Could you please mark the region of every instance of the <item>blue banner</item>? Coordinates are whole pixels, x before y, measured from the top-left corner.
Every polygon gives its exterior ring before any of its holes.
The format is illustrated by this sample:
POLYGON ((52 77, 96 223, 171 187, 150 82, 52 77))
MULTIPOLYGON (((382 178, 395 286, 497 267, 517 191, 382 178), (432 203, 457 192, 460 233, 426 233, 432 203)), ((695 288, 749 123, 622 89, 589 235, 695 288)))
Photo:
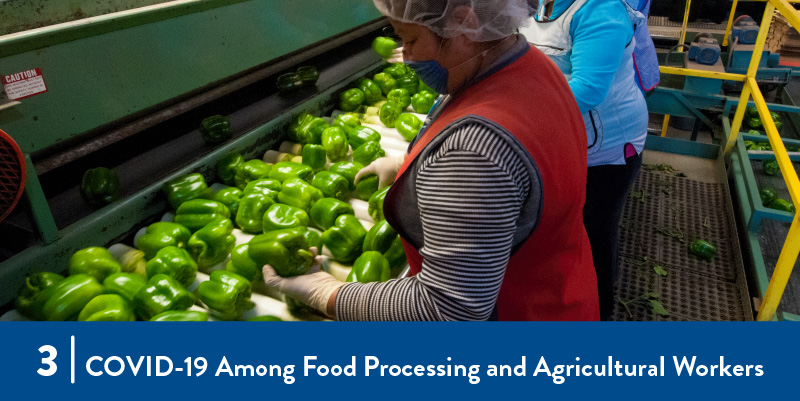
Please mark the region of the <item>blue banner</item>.
POLYGON ((465 398, 470 399, 562 397, 600 399, 641 397, 647 400, 708 397, 741 399, 789 391, 798 376, 798 326, 788 323, 310 323, 241 322, 185 323, 76 323, 13 322, 0 324, 0 398, 7 400, 64 398, 99 399, 161 399, 172 396, 205 399, 239 397, 310 399, 400 399, 465 398))

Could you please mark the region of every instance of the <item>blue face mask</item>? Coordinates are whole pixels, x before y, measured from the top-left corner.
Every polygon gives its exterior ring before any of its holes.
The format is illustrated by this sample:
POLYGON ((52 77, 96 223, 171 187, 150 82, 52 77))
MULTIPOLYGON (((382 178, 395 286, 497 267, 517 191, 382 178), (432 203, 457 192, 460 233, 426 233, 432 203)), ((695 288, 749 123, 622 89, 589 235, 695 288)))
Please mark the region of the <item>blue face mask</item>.
POLYGON ((449 74, 448 70, 441 66, 437 60, 428 60, 426 61, 409 61, 403 62, 408 66, 414 70, 422 81, 424 83, 440 94, 444 94, 448 93, 448 84, 449 74))

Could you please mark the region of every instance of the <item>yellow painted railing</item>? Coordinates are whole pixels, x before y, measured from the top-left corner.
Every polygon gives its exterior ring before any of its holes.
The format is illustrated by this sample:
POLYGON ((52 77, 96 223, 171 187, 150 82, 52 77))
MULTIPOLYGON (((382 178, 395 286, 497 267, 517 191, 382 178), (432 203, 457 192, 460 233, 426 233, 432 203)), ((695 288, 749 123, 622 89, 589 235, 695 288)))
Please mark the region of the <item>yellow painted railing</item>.
MULTIPOLYGON (((747 104, 751 97, 755 104, 789 192, 794 205, 800 204, 800 181, 791 161, 755 79, 774 11, 778 10, 795 29, 800 30, 800 14, 790 3, 800 3, 800 0, 749 0, 767 2, 749 67, 745 75, 737 74, 719 73, 671 67, 660 67, 660 71, 665 74, 672 74, 729 80, 744 82, 742 91, 725 148, 726 159, 730 156, 737 139, 743 120, 747 104)), ((800 216, 795 214, 786 240, 782 249, 765 295, 758 312, 757 321, 770 321, 776 312, 787 283, 800 252, 800 216)), ((738 1, 734 0, 723 44, 727 43, 736 6, 738 1)), ((684 20, 684 28, 687 20, 690 0, 687 0, 686 14, 684 20)), ((683 44, 684 29, 681 36, 683 44)))

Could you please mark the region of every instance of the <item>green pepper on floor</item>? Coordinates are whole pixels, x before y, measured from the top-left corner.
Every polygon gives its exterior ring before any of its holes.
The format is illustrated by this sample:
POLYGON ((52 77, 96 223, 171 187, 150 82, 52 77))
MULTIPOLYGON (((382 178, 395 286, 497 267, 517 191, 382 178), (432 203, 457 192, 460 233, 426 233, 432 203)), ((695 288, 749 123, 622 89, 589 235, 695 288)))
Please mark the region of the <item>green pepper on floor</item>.
POLYGON ((339 106, 342 111, 353 111, 357 109, 366 99, 364 92, 357 88, 352 88, 345 91, 340 94, 340 101, 339 106))
POLYGON ((312 181, 311 185, 321 191, 324 197, 341 199, 345 199, 348 192, 349 184, 346 178, 336 173, 328 171, 321 171, 317 173, 312 181))
POLYGON ((356 186, 354 180, 356 175, 364 166, 358 163, 352 162, 348 162, 345 161, 341 162, 335 163, 327 170, 331 172, 339 174, 347 179, 349 186, 350 190, 355 190, 356 186))
POLYGON ((325 151, 327 158, 333 162, 337 162, 343 159, 347 156, 349 149, 348 139, 343 129, 335 126, 324 130, 322 134, 322 145, 325 151))
POLYGON ((252 159, 242 164, 236 171, 235 180, 236 187, 243 190, 249 182, 268 177, 271 172, 272 166, 258 159, 252 159))
POLYGON ((208 315, 206 312, 187 310, 181 310, 179 311, 166 311, 159 314, 151 318, 149 321, 194 321, 203 322, 208 321, 208 315))
POLYGON ((238 188, 234 187, 227 187, 229 188, 224 188, 218 191, 213 195, 211 200, 217 201, 227 206, 231 213, 231 215, 235 215, 238 209, 239 201, 243 195, 243 191, 238 188))
POLYGON ((299 89, 303 86, 303 81, 301 77, 295 72, 291 73, 287 73, 279 76, 276 81, 276 86, 280 94, 285 94, 293 92, 299 89))
POLYGON ((115 294, 102 294, 95 297, 90 301, 86 305, 81 311, 78 316, 78 321, 135 321, 135 315, 132 308, 129 304, 129 302, 119 295, 115 294))
POLYGON ((358 126, 352 130, 350 134, 348 139, 351 147, 354 150, 358 148, 364 144, 368 142, 378 142, 381 140, 381 136, 378 132, 371 128, 363 126, 358 126))
POLYGON ((379 119, 386 127, 390 128, 394 128, 397 118, 403 113, 404 109, 397 103, 392 101, 388 101, 382 105, 379 112, 379 119))
POLYGON ((373 161, 381 157, 385 157, 385 151, 381 147, 379 142, 367 142, 354 150, 352 155, 353 161, 365 166, 369 165, 373 161))
POLYGON ((102 247, 88 247, 75 252, 70 258, 69 267, 69 275, 84 274, 94 277, 97 281, 101 282, 110 275, 121 272, 122 268, 107 249, 102 247))
POLYGON ((425 91, 419 91, 412 97, 411 101, 411 105, 415 112, 423 114, 428 114, 433 106, 435 102, 436 98, 432 93, 425 91))
POLYGON ((252 282, 261 280, 263 276, 261 270, 262 266, 258 264, 250 257, 248 252, 249 246, 248 244, 241 244, 234 247, 230 256, 230 260, 227 264, 225 270, 238 274, 246 278, 252 282))
POLYGON ((385 97, 389 92, 397 87, 397 83, 396 79, 389 74, 382 72, 373 76, 373 81, 380 87, 382 92, 385 97))
POLYGON ((173 246, 168 246, 159 250, 155 257, 149 260, 146 265, 147 277, 151 278, 156 275, 163 274, 172 277, 185 287, 189 286, 195 281, 198 269, 198 265, 187 250, 173 246))
POLYGON ((138 238, 136 245, 137 248, 144 252, 146 260, 152 259, 160 249, 169 246, 175 246, 181 248, 185 248, 187 242, 191 235, 190 230, 180 224, 172 222, 157 222, 148 226, 145 234, 138 238))
POLYGON ((136 294, 132 303, 137 315, 143 320, 148 320, 161 313, 170 310, 186 310, 194 304, 194 298, 192 294, 182 286, 178 281, 167 275, 159 274, 150 278, 147 285, 141 288, 136 294))
POLYGON ((320 74, 316 67, 312 66, 300 66, 296 72, 305 86, 315 85, 320 76, 320 74))
POLYGON ((768 205, 777 198, 777 191, 771 188, 767 188, 760 190, 759 194, 761 201, 764 206, 768 205))
POLYGON ((793 213, 797 212, 796 211, 795 207, 792 203, 780 198, 776 198, 771 202, 769 203, 768 207, 773 209, 793 213))
POLYGON ((245 311, 254 307, 254 304, 250 300, 252 288, 249 280, 235 273, 222 270, 218 270, 211 273, 209 280, 200 283, 197 291, 199 298, 211 311, 216 316, 224 320, 238 320, 245 311))
POLYGON ((201 199, 195 199, 183 203, 178 209, 175 216, 174 221, 189 229, 191 232, 195 232, 202 228, 206 225, 215 220, 222 218, 226 219, 231 217, 230 211, 227 206, 217 201, 201 199))
POLYGON ((355 193, 359 200, 368 201, 372 195, 378 191, 379 187, 379 178, 376 174, 371 174, 362 177, 356 185, 355 193))
POLYGON ((266 212, 275 202, 269 197, 261 193, 251 193, 243 197, 240 203, 240 207, 235 219, 237 226, 247 233, 262 233, 263 217, 266 212))
POLYGON ((224 261, 235 245, 236 239, 232 234, 233 228, 233 224, 229 218, 220 218, 211 222, 193 234, 187 244, 188 251, 197 262, 198 267, 202 269, 209 268, 224 261))
POLYGON ((348 263, 352 262, 361 254, 363 242, 367 232, 364 228, 359 220, 353 215, 346 214, 338 216, 332 227, 324 231, 322 235, 322 243, 328 248, 335 259, 343 263, 348 263))
POLYGON ((376 192, 369 198, 368 203, 368 212, 375 222, 378 222, 384 219, 383 208, 384 201, 391 187, 390 186, 380 190, 376 192))
POLYGON ((399 107, 401 111, 405 111, 411 103, 411 95, 406 89, 398 88, 393 90, 388 93, 387 98, 389 102, 395 102, 399 107))
POLYGON ((229 139, 232 137, 232 133, 230 129, 230 122, 225 116, 219 115, 213 115, 202 120, 200 130, 202 137, 205 142, 210 144, 219 143, 229 139))
POLYGON ((771 176, 777 176, 780 172, 780 168, 776 160, 764 160, 762 163, 762 170, 766 175, 771 176))
POLYGON ((203 176, 198 173, 196 173, 174 179, 166 183, 162 186, 162 190, 168 198, 168 201, 174 210, 177 210, 181 204, 187 201, 195 199, 209 199, 211 196, 211 192, 207 185, 203 176))
POLYGON ((41 315, 44 320, 53 321, 63 321, 76 319, 81 310, 95 297, 103 293, 103 286, 94 277, 84 274, 76 274, 68 277, 47 289, 43 295, 46 298, 41 310, 41 315))
POLYGON ((382 58, 387 59, 391 57, 394 49, 397 47, 397 43, 392 38, 379 36, 374 39, 372 43, 372 49, 382 57, 382 58))
POLYGON ((310 182, 313 177, 313 171, 311 167, 303 164, 292 162, 279 162, 274 165, 269 175, 269 178, 277 180, 284 184, 286 180, 293 178, 298 178, 306 182, 310 182))
POLYGON ((287 205, 294 206, 307 212, 315 202, 323 198, 323 193, 318 189, 311 185, 307 182, 298 178, 290 178, 283 182, 282 190, 278 195, 279 202, 287 205))
POLYGON ((104 167, 100 167, 86 170, 81 180, 80 191, 81 196, 90 206, 99 207, 107 205, 118 199, 120 194, 120 188, 119 179, 116 172, 104 167))
POLYGON ((48 298, 48 294, 47 290, 64 280, 63 276, 59 274, 50 272, 35 272, 29 274, 26 278, 25 282, 19 290, 15 299, 15 307, 22 315, 35 320, 44 320, 42 309, 48 298))
POLYGON ((269 207, 263 218, 263 232, 267 233, 272 231, 286 229, 301 226, 307 226, 309 222, 309 217, 306 211, 294 206, 282 204, 275 204, 269 207))
POLYGON ((375 82, 367 78, 363 78, 358 81, 358 88, 364 93, 365 97, 364 104, 371 105, 381 100, 383 94, 381 88, 375 82))
POLYGON ((249 243, 248 253, 251 259, 260 265, 270 264, 280 277, 290 277, 305 274, 311 267, 314 261, 314 256, 309 250, 309 245, 304 234, 307 230, 304 226, 278 230, 255 236, 249 243))
POLYGON ((347 203, 335 198, 326 197, 314 204, 311 209, 310 214, 312 222, 323 230, 326 230, 332 227, 339 216, 345 214, 354 215, 354 209, 347 203))
POLYGON ((397 130, 406 141, 412 141, 417 135, 422 127, 423 123, 419 118, 412 114, 406 113, 402 113, 396 121, 395 126, 397 130))
POLYGON ((220 181, 227 185, 235 185, 235 178, 238 168, 242 166, 245 162, 243 156, 237 152, 232 152, 222 157, 216 164, 216 174, 220 181))
MULTIPOLYGON (((324 169, 327 161, 326 149, 321 145, 311 144, 307 144, 303 146, 302 153, 302 164, 309 166, 315 173, 324 169)), ((332 128, 328 128, 327 130, 332 128)))
POLYGON ((384 282, 389 280, 390 276, 390 270, 389 263, 381 253, 373 251, 367 251, 357 258, 354 263, 351 271, 347 278, 346 282, 359 282, 363 283, 376 282, 384 282))
POLYGON ((108 277, 102 282, 106 293, 121 295, 126 301, 132 302, 137 292, 142 288, 147 285, 147 278, 138 274, 126 273, 118 273, 108 277))
POLYGON ((715 246, 704 240, 697 239, 690 242, 689 247, 689 253, 697 257, 706 261, 710 261, 716 255, 717 249, 715 246))
POLYGON ((389 224, 385 219, 376 223, 368 232, 363 244, 362 252, 373 251, 380 252, 387 260, 391 269, 394 270, 401 268, 407 262, 401 238, 389 224))

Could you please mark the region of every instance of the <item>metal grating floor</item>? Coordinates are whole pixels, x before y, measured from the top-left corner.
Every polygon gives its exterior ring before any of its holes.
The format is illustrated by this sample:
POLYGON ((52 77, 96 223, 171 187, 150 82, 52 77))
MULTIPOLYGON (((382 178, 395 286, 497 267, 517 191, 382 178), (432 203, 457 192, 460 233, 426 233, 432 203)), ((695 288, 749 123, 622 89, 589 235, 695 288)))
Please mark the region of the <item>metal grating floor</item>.
POLYGON ((616 289, 619 300, 628 301, 649 292, 659 294, 659 299, 670 316, 657 315, 642 306, 629 306, 630 314, 621 301, 617 303, 612 319, 645 321, 752 320, 746 284, 733 221, 725 183, 703 182, 676 176, 671 172, 647 171, 643 168, 634 184, 624 209, 620 225, 620 275, 616 289), (688 255, 688 243, 695 238, 704 238, 718 248, 717 256, 708 263, 688 255), (662 266, 667 272, 666 276, 657 275, 654 266, 662 266))

